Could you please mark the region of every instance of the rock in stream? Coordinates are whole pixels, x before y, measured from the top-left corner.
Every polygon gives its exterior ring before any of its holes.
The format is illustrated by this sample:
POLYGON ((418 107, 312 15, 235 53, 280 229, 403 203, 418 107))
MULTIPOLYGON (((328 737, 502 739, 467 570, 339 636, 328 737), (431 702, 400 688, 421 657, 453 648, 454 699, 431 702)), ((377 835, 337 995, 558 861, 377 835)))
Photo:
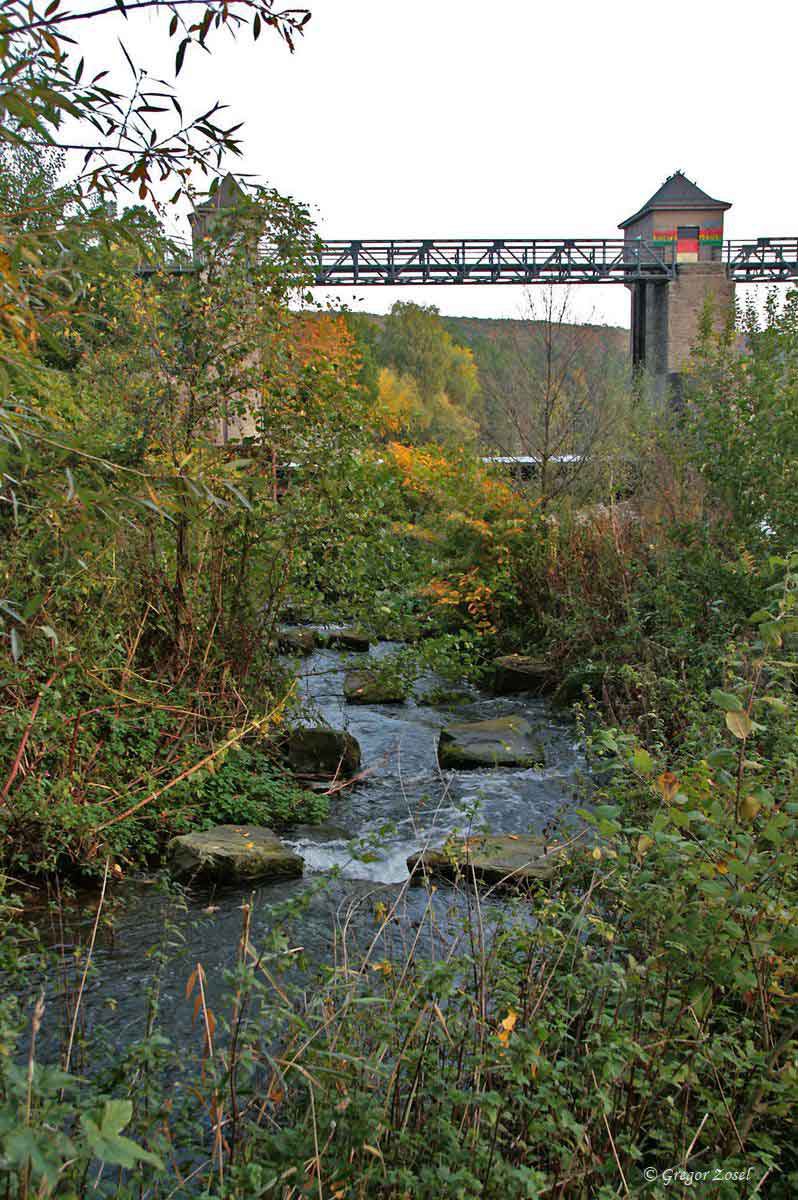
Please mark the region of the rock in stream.
POLYGON ((170 864, 175 875, 222 883, 232 883, 291 878, 303 875, 304 861, 300 856, 283 844, 273 831, 265 827, 249 825, 220 825, 207 830, 185 834, 172 839, 169 844, 170 864))
POLYGON ((278 649, 282 654, 291 655, 299 655, 306 656, 311 654, 316 647, 317 641, 316 633, 313 629, 301 628, 282 628, 277 631, 276 639, 278 649))
POLYGON ((529 691, 539 692, 551 686, 552 678, 550 665, 542 658, 517 654, 511 654, 495 659, 494 666, 493 691, 499 695, 506 695, 529 691))
POLYGON ((295 728, 288 736, 287 755, 289 765, 295 774, 328 778, 339 777, 350 778, 360 770, 361 759, 360 746, 356 739, 346 731, 320 726, 295 728))
POLYGON ((319 639, 323 644, 332 649, 341 649, 356 652, 366 652, 370 649, 371 640, 368 634, 360 628, 352 627, 328 633, 319 639))
POLYGON ((473 769, 485 767, 541 767, 545 765, 545 754, 542 742, 535 734, 533 726, 521 715, 511 715, 481 721, 450 724, 440 730, 438 748, 439 763, 443 767, 458 769, 473 769))
POLYGON ((536 881, 550 879, 554 873, 557 851, 541 838, 533 835, 481 835, 462 840, 452 840, 438 848, 425 850, 409 856, 407 862, 412 884, 423 884, 428 876, 450 882, 461 881, 468 884, 474 877, 478 883, 507 888, 522 887, 536 881))
POLYGON ((355 704, 402 704, 406 699, 401 685, 393 681, 381 679, 378 673, 367 669, 354 669, 347 672, 344 681, 344 695, 347 702, 355 704))

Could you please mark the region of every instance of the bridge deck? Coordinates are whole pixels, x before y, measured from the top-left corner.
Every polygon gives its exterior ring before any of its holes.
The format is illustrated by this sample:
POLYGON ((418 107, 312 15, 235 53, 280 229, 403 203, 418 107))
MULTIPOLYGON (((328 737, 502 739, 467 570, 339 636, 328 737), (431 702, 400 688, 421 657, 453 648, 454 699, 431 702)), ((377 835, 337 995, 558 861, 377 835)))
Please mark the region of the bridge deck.
MULTIPOLYGON (((672 280, 678 268, 675 243, 616 239, 574 239, 344 240, 324 241, 314 263, 317 286, 340 286, 517 283, 617 283, 654 282, 672 280)), ((798 280, 798 238, 760 238, 753 241, 727 241, 713 249, 713 260, 725 263, 732 278, 740 282, 798 280)))
MULTIPOLYGON (((614 239, 477 239, 321 240, 307 258, 316 286, 345 287, 413 285, 573 283, 578 284, 622 284, 667 282, 675 277, 679 269, 675 242, 614 239)), ((712 260, 724 264, 734 282, 775 282, 798 281, 798 237, 764 237, 749 241, 726 241, 711 248, 712 260)), ((143 275, 162 269, 172 272, 196 270, 200 262, 192 261, 189 247, 182 266, 175 262, 163 267, 142 268, 143 275)), ((258 252, 267 258, 279 259, 279 247, 263 242, 258 252)))
POLYGON ((670 279, 674 269, 661 247, 648 243, 631 243, 618 239, 461 239, 457 240, 377 240, 324 242, 316 262, 316 283, 330 286, 346 286, 416 284, 463 284, 557 282, 598 283, 605 282, 627 282, 637 279, 670 279))

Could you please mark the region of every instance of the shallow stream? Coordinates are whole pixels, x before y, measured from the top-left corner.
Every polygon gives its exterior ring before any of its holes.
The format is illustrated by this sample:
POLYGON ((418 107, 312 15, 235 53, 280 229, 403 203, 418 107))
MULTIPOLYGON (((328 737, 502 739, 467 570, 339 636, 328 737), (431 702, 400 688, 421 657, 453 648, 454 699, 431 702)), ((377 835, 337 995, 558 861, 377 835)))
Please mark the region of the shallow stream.
MULTIPOLYGON (((525 696, 498 698, 469 687, 463 703, 437 707, 422 698, 444 682, 429 675, 416 683, 415 698, 400 705, 351 705, 343 700, 343 677, 348 666, 360 666, 401 649, 397 644, 380 643, 363 655, 324 648, 299 661, 299 690, 308 707, 308 720, 346 729, 360 742, 364 780, 332 797, 329 820, 321 827, 300 827, 283 837, 306 860, 303 879, 255 887, 250 941, 257 947, 264 932, 282 925, 291 947, 301 948, 306 971, 340 953, 347 939, 360 943, 374 935, 376 906, 400 901, 391 936, 411 939, 430 900, 424 888, 404 888, 408 875, 406 857, 422 847, 441 844, 449 833, 487 828, 493 833, 540 832, 574 807, 574 794, 583 761, 573 726, 542 699, 525 696), (441 771, 436 758, 440 727, 457 720, 478 720, 512 713, 520 713, 536 727, 547 754, 545 768, 441 771), (306 905, 286 918, 285 903, 303 898, 306 905)), ((156 886, 137 883, 117 894, 113 933, 99 936, 86 999, 90 1026, 97 1018, 112 1026, 114 1038, 124 1043, 141 1033, 145 1021, 143 995, 152 966, 152 949, 162 941, 166 903, 156 886)), ((234 965, 241 930, 242 906, 254 893, 251 887, 195 895, 169 935, 170 953, 163 975, 161 1017, 167 1031, 179 1041, 191 1037, 191 1007, 185 998, 185 982, 198 960, 204 965, 211 1005, 222 988, 224 971, 234 965)), ((436 926, 441 945, 424 945, 431 954, 440 950, 456 912, 450 889, 441 887, 431 902, 438 907, 436 926)), ((87 906, 78 922, 89 929, 94 913, 87 906)), ((50 999, 58 996, 55 980, 50 999)))

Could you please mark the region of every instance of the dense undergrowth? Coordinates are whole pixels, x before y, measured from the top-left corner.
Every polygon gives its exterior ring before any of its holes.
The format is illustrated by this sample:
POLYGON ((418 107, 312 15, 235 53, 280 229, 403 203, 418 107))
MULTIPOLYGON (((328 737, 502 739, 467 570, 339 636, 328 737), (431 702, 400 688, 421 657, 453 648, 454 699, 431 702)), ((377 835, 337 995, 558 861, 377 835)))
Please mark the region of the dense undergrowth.
MULTIPOLYGON (((375 925, 368 949, 350 946, 347 969, 326 968, 311 990, 295 982, 291 905, 265 944, 251 945, 246 904, 237 966, 228 975, 229 998, 211 1012, 204 997, 201 965, 192 972, 186 992, 197 1018, 196 1050, 172 1047, 157 1029, 158 969, 154 969, 146 1036, 102 1064, 100 1029, 78 1043, 89 1077, 82 1080, 13 1056, 14 1045, 31 1045, 41 1014, 7 999, 4 1011, 4 1160, 9 1180, 25 1162, 41 1194, 156 1194, 439 1197, 665 1195, 700 1187, 700 1195, 793 1195, 798 1178, 792 1134, 796 1092, 796 739, 791 642, 797 627, 798 558, 776 559, 754 573, 764 602, 757 613, 730 612, 711 690, 685 703, 672 676, 653 697, 630 685, 630 718, 624 729, 591 723, 590 747, 608 773, 585 813, 586 833, 569 837, 557 881, 499 908, 463 878, 448 905, 454 936, 440 937, 444 915, 433 889, 419 930, 400 935, 393 920, 403 912, 403 892, 360 909, 375 925), (684 737, 666 742, 661 728, 682 726, 684 737)), ((40 951, 22 935, 6 940, 6 969, 25 977, 40 951)), ((83 961, 70 966, 69 1011, 75 1011, 83 961)))
MULTIPOLYGON (((6 999, 4 1013, 2 1161, 12 1196, 27 1176, 40 1194, 300 1196, 483 1197, 705 1194, 792 1196, 798 1183, 792 1129, 798 1087, 796 943, 796 721, 793 649, 798 631, 798 561, 759 528, 745 528, 701 481, 701 439, 683 418, 694 464, 671 462, 669 512, 650 491, 618 503, 545 512, 501 482, 431 451, 398 448, 371 469, 370 501, 382 511, 403 595, 370 584, 361 560, 345 602, 350 613, 373 620, 438 634, 419 643, 428 661, 480 675, 496 652, 544 653, 559 697, 576 702, 601 783, 584 813, 584 832, 559 834, 567 842, 556 884, 499 907, 464 880, 446 902, 455 937, 440 940, 441 900, 433 891, 421 927, 410 936, 397 932, 403 894, 368 909, 375 930, 368 949, 352 945, 346 970, 328 967, 310 990, 296 983, 291 904, 266 944, 251 945, 248 907, 227 1000, 208 1008, 199 964, 188 981, 187 1003, 196 1007, 195 1051, 173 1046, 158 1028, 158 968, 153 971, 145 1035, 102 1065, 102 1029, 75 1039, 72 1052, 85 1056, 84 1077, 26 1059, 42 1018, 33 1001, 6 999)), ((294 802, 245 741, 171 811, 170 823, 222 819, 250 793, 237 774, 262 780, 247 818, 291 816, 294 802)), ((93 715, 104 761, 153 762, 175 714, 149 710, 143 723, 123 707, 93 715)), ((22 929, 6 938, 6 977, 30 978, 42 952, 22 929)), ((146 846, 157 827, 157 805, 139 829, 120 821, 114 836, 146 846)), ((69 965, 67 1014, 79 1012, 83 957, 69 965)), ((52 794, 26 775, 15 794, 41 806, 52 794)), ((307 561, 295 602, 308 605, 307 561)), ((103 863, 114 844, 106 839, 93 853, 103 863)), ((398 668, 413 676, 413 652, 398 668)), ((166 692, 180 710, 180 690, 166 692)))
POLYGON ((796 607, 797 296, 743 319, 745 342, 706 323, 681 410, 653 401, 640 381, 601 402, 625 418, 597 450, 584 377, 535 392, 548 424, 579 444, 590 470, 516 485, 477 456, 475 423, 452 406, 478 389, 473 362, 435 314, 404 307, 387 327, 377 372, 372 331, 342 314, 299 312, 314 234, 305 208, 262 188, 221 216, 203 249, 203 271, 136 273, 143 261, 190 266, 142 209, 116 219, 78 188, 55 187, 61 164, 3 159, 0 460, 0 613, 0 923, 0 1185, 8 1196, 317 1196, 320 1200, 696 1194, 793 1196, 798 1188, 793 1116, 798 1102, 796 607), (162 973, 185 916, 170 884, 163 936, 141 988, 141 1034, 121 1046, 112 1020, 84 1025, 86 987, 103 988, 91 962, 96 933, 120 878, 158 867, 173 834, 231 820, 285 827, 325 816, 330 799, 305 792, 277 753, 275 736, 301 716, 292 666, 276 653, 285 621, 351 621, 409 645, 383 667, 407 690, 422 669, 485 681, 495 655, 517 651, 540 659, 555 703, 572 704, 596 772, 580 825, 548 832, 559 844, 555 882, 505 904, 475 891, 467 876, 445 897, 431 889, 419 928, 402 920, 403 889, 370 906, 373 937, 298 981, 293 925, 307 899, 288 904, 261 946, 253 944, 247 903, 227 999, 210 1009, 201 962, 186 980, 197 1044, 171 1045, 160 1019, 162 973), (29 895, 58 895, 89 875, 101 889, 96 922, 69 955, 40 943, 25 912, 29 895), (252 238, 281 245, 280 259, 252 260, 252 238))

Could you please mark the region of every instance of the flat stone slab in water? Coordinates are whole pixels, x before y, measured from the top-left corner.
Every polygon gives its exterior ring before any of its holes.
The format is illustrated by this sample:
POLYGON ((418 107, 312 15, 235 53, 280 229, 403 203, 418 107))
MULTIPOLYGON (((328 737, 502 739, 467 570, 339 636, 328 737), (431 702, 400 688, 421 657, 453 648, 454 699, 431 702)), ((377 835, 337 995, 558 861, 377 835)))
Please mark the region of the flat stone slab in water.
POLYGON ((361 762, 361 753, 359 744, 353 736, 345 731, 320 726, 294 729, 288 734, 287 757, 292 770, 298 775, 319 776, 329 779, 337 775, 349 778, 358 772, 361 762))
POLYGON ((208 830, 178 836, 169 842, 170 861, 173 872, 180 877, 187 876, 228 883, 269 879, 281 879, 301 876, 305 861, 283 844, 269 828, 251 825, 221 825, 208 830))
POLYGON ((401 686, 394 682, 383 681, 376 672, 365 669, 355 669, 347 672, 344 681, 344 696, 349 703, 358 704, 396 704, 403 703, 405 699, 401 686))
POLYGON ((312 653, 316 646, 317 640, 315 631, 311 629, 289 628, 277 630, 277 646, 279 651, 284 654, 298 654, 306 656, 312 653))
POLYGON ((494 665, 493 691, 500 695, 531 691, 539 691, 551 685, 551 668, 543 658, 514 654, 496 658, 494 665))
POLYGON ((484 767, 540 767, 545 765, 545 755, 542 743, 534 734, 533 726, 525 719, 517 714, 503 717, 475 722, 451 724, 442 729, 439 736, 438 757, 441 766, 458 769, 472 769, 484 767))
POLYGON ((451 841, 439 848, 425 850, 410 856, 407 860, 412 884, 422 884, 427 876, 450 882, 469 882, 474 876, 478 883, 509 888, 522 887, 533 882, 551 878, 555 870, 557 849, 545 843, 542 838, 530 835, 481 835, 462 840, 451 841))
POLYGON ((336 632, 332 632, 326 635, 326 645, 332 648, 337 648, 360 652, 368 651, 370 647, 370 638, 364 631, 356 628, 348 628, 336 632))

